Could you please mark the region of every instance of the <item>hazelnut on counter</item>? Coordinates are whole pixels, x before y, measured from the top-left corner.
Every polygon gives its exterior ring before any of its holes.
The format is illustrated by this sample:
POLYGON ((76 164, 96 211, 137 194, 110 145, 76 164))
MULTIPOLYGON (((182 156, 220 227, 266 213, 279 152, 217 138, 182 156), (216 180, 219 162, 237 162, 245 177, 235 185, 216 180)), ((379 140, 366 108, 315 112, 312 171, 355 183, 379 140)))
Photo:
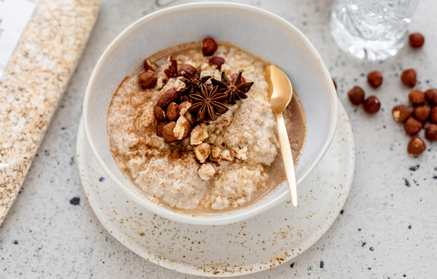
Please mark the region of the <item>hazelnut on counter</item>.
POLYGON ((417 81, 416 72, 414 69, 408 69, 404 71, 401 76, 401 80, 406 86, 411 87, 411 88, 415 86, 417 81))
POLYGON ((432 89, 428 89, 425 93, 426 100, 431 104, 437 105, 437 89, 433 88, 432 89))
POLYGON ((425 103, 425 99, 426 101, 425 95, 422 91, 418 90, 414 90, 409 93, 409 99, 410 103, 414 106, 418 106, 426 104, 425 103))
POLYGON ((211 152, 211 148, 209 144, 207 143, 202 143, 194 148, 195 157, 197 158, 200 163, 204 163, 210 154, 211 152))
POLYGON ((364 100, 364 96, 365 96, 364 90, 360 87, 359 86, 355 86, 348 92, 348 96, 350 100, 352 103, 353 104, 357 106, 361 104, 364 100))
POLYGON ((417 106, 419 107, 415 107, 413 111, 413 116, 419 121, 423 123, 425 123, 429 118, 430 112, 430 108, 427 106, 417 106))
POLYGON ((370 96, 364 101, 363 106, 365 112, 371 114, 373 114, 379 111, 381 105, 380 102, 376 96, 370 96))
POLYGON ((213 164, 205 163, 207 164, 202 164, 198 171, 199 176, 202 180, 207 181, 211 179, 214 175, 216 171, 212 165, 213 164))
POLYGON ((419 137, 416 136, 412 137, 408 144, 407 151, 410 155, 412 155, 416 156, 421 154, 426 150, 426 146, 425 142, 419 137))
POLYGON ((378 71, 373 71, 368 74, 367 78, 369 85, 370 85, 374 88, 378 88, 382 83, 383 82, 383 78, 382 74, 378 71))
POLYGON ((404 125, 404 129, 407 134, 411 136, 417 135, 420 131, 422 128, 422 123, 410 116, 404 125))
POLYGON ((431 141, 437 141, 437 124, 430 124, 425 127, 425 138, 431 141))
POLYGON ((430 118, 432 122, 437 123, 437 106, 436 106, 432 108, 430 114, 430 118))
POLYGON ((422 34, 418 33, 412 33, 411 35, 410 33, 409 39, 410 45, 414 48, 419 48, 423 46, 425 40, 422 34))
POLYGON ((397 105, 399 106, 395 106, 392 110, 392 115, 395 122, 399 123, 403 123, 410 117, 411 113, 408 107, 409 106, 403 105, 397 105))
POLYGON ((157 82, 157 78, 154 72, 148 71, 139 75, 138 79, 140 87, 143 89, 153 88, 156 84, 157 82))

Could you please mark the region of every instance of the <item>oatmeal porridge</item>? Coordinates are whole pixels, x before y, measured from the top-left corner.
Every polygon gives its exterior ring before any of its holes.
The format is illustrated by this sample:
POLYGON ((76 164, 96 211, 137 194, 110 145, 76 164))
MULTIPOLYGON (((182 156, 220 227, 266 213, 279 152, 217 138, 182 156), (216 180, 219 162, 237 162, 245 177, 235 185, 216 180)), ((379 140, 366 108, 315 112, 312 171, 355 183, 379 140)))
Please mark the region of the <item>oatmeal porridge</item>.
MULTIPOLYGON (((153 202, 179 212, 190 214, 194 212, 207 214, 227 212, 257 203, 275 191, 286 179, 277 136, 276 117, 270 108, 267 83, 265 77, 266 61, 229 43, 222 42, 216 43, 211 37, 199 42, 193 42, 172 47, 151 56, 122 81, 114 95, 107 114, 107 133, 111 152, 117 165, 124 175, 148 198, 153 202)), ((293 154, 296 166, 302 152, 306 135, 306 124, 304 112, 298 96, 293 93, 293 99, 284 113, 293 154)))

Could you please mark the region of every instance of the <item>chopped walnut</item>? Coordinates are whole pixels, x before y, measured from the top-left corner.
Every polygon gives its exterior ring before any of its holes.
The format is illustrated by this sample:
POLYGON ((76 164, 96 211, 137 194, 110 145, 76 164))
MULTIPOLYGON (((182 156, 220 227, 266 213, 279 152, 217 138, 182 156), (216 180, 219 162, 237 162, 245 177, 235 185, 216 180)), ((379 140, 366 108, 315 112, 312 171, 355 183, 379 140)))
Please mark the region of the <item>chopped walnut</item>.
POLYGON ((187 137, 189 134, 191 126, 187 119, 183 116, 180 116, 178 119, 174 128, 173 131, 174 136, 179 140, 181 140, 187 137))
POLYGON ((232 156, 229 150, 225 150, 221 152, 221 158, 228 161, 233 161, 234 158, 232 156))
POLYGON ((213 158, 217 158, 215 159, 219 158, 222 150, 221 149, 217 147, 213 147, 212 150, 211 154, 213 158))
POLYGON ((237 149, 235 150, 236 154, 236 156, 235 157, 241 160, 246 160, 247 158, 246 154, 247 152, 247 147, 242 148, 244 149, 237 149))
POLYGON ((190 139, 190 144, 193 145, 198 145, 202 144, 203 140, 207 138, 208 138, 208 133, 205 128, 204 130, 201 125, 197 125, 191 132, 190 139))
POLYGON ((199 177, 203 180, 207 181, 211 179, 214 175, 216 171, 215 170, 213 166, 211 164, 207 163, 208 164, 202 164, 198 171, 199 177))
POLYGON ((204 163, 210 154, 211 153, 211 149, 210 145, 206 143, 202 143, 194 148, 194 152, 196 157, 199 161, 200 163, 204 163))

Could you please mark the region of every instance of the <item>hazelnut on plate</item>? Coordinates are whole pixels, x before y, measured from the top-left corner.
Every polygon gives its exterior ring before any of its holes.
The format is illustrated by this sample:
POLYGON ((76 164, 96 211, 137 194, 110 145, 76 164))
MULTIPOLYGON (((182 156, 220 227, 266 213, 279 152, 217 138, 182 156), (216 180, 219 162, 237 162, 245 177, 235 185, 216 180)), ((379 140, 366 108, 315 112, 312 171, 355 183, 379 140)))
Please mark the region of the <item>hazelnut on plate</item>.
POLYGON ((392 115, 395 122, 399 123, 403 123, 410 117, 411 113, 407 105, 396 105, 392 110, 392 115))
POLYGON ((381 105, 380 102, 376 96, 370 96, 364 101, 363 106, 365 112, 371 114, 373 114, 379 111, 381 105))
POLYGON ((412 33, 411 35, 410 33, 409 39, 410 45, 414 48, 419 48, 423 46, 425 40, 422 34, 418 33, 412 33))
POLYGON ((425 103, 425 99, 426 101, 425 95, 422 91, 418 90, 414 90, 409 93, 409 99, 410 103, 414 106, 418 106, 426 104, 425 103))
POLYGON ((430 112, 430 108, 427 106, 417 106, 419 107, 415 107, 413 111, 413 116, 419 121, 423 123, 425 123, 429 118, 430 112))
POLYGON ((411 87, 411 88, 415 86, 417 81, 416 72, 414 69, 408 69, 404 71, 403 72, 401 76, 401 80, 406 86, 411 87))
POLYGON ((370 85, 374 88, 378 88, 382 83, 383 82, 383 78, 382 74, 378 71, 373 71, 368 74, 367 78, 369 85, 370 85))
POLYGON ((408 144, 407 151, 410 155, 412 155, 416 156, 421 154, 426 150, 426 146, 425 142, 419 137, 416 136, 412 137, 408 144))
POLYGON ((211 152, 211 148, 209 144, 207 143, 202 143, 194 148, 195 157, 197 158, 200 163, 204 163, 210 154, 211 152))
POLYGON ((411 136, 417 135, 420 131, 422 128, 422 123, 410 116, 404 125, 404 129, 407 134, 411 136))
POLYGON ((431 141, 437 141, 437 124, 430 124, 425 127, 425 138, 431 141))
POLYGON ((348 93, 348 94, 349 99, 352 103, 353 104, 357 106, 361 104, 364 100, 364 96, 365 96, 364 90, 360 87, 358 86, 354 86, 348 93))

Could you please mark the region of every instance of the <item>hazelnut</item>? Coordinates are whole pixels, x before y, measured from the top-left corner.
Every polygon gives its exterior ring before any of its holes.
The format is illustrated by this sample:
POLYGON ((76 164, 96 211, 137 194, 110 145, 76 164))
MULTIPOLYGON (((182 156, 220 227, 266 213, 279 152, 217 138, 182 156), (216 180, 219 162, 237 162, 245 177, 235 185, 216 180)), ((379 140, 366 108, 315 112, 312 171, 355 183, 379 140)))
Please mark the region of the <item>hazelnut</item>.
POLYGON ((164 126, 165 126, 169 123, 165 121, 158 121, 157 127, 156 128, 156 132, 157 136, 162 137, 163 137, 163 132, 164 126))
POLYGON ((175 101, 180 97, 175 89, 169 89, 159 98, 156 105, 161 108, 165 107, 171 103, 171 102, 175 101))
POLYGON ((416 75, 416 71, 412 69, 408 69, 404 71, 403 72, 401 76, 401 81, 407 86, 412 88, 413 87, 416 85, 417 78, 416 75))
POLYGON ((332 78, 333 83, 336 90, 337 90, 337 86, 336 81, 332 78))
POLYGON ((209 56, 213 54, 217 49, 217 44, 214 39, 210 38, 205 38, 202 42, 202 52, 204 56, 209 56))
POLYGON ((432 108, 430 114, 430 118, 432 122, 437 123, 437 106, 436 106, 432 108))
POLYGON ((364 96, 365 96, 364 90, 360 87, 359 86, 355 86, 348 92, 348 96, 350 100, 352 103, 353 104, 357 106, 361 104, 364 100, 364 96))
POLYGON ((211 154, 213 158, 217 159, 218 157, 219 159, 222 150, 221 149, 217 147, 213 147, 212 150, 211 154))
POLYGON ((378 88, 382 83, 383 82, 383 78, 382 74, 378 71, 373 71, 368 74, 367 78, 369 85, 370 85, 374 88, 378 88))
MULTIPOLYGON (((238 76, 239 74, 237 73, 235 73, 231 75, 230 78, 231 80, 235 80, 238 76)), ((241 77, 241 83, 246 83, 246 81, 244 77, 242 75, 241 77)))
POLYGON ((426 100, 431 104, 437 105, 437 89, 431 88, 433 89, 428 89, 425 93, 426 100))
POLYGON ((169 104, 166 111, 167 119, 171 121, 176 121, 179 117, 179 105, 177 103, 173 102, 169 104))
POLYGON ((154 106, 153 111, 154 109, 154 114, 157 120, 161 120, 161 121, 166 119, 166 117, 164 111, 162 110, 163 109, 157 106, 154 106))
POLYGON ((190 133, 191 129, 191 126, 187 119, 183 116, 180 116, 178 119, 174 128, 173 131, 174 136, 179 140, 183 140, 183 139, 187 138, 190 133))
POLYGON ((409 99, 410 103, 414 106, 418 106, 426 104, 425 103, 425 99, 426 101, 425 95, 422 91, 418 90, 414 90, 409 93, 409 99))
POLYGON ((210 154, 211 152, 211 148, 209 144, 207 143, 202 143, 194 148, 194 152, 196 157, 199 161, 200 163, 204 163, 210 154))
POLYGON ((179 114, 182 115, 180 116, 185 115, 185 114, 191 106, 193 104, 190 102, 186 101, 182 103, 181 103, 178 108, 179 108, 179 114))
POLYGON ((370 96, 364 101, 363 106, 365 112, 371 114, 373 114, 379 111, 381 105, 380 102, 376 96, 370 96))
POLYGON ((422 123, 410 116, 404 125, 404 129, 407 134, 411 136, 417 135, 420 131, 422 128, 422 123))
POLYGON ((424 38, 422 34, 418 33, 412 33, 411 35, 410 33, 409 39, 410 45, 414 48, 419 48, 423 46, 424 44, 424 38))
POLYGON ((419 121, 423 123, 425 123, 429 118, 430 112, 430 108, 427 106, 417 106, 419 107, 415 107, 413 111, 413 116, 419 121))
POLYGON ((151 66, 147 60, 144 60, 143 63, 143 67, 146 72, 149 71, 155 72, 155 69, 151 66))
POLYGON ((425 138, 431 141, 437 141, 437 124, 430 124, 425 127, 425 138))
POLYGON ((191 132, 190 139, 190 144, 193 145, 200 145, 207 137, 208 139, 208 133, 206 129, 203 129, 201 125, 197 125, 191 132))
POLYGON ((174 135, 173 130, 175 127, 176 126, 176 122, 173 121, 167 124, 163 127, 163 137, 166 142, 171 142, 178 141, 178 140, 174 135))
POLYGON ((403 105, 397 105, 399 106, 395 106, 392 110, 392 115, 395 122, 399 123, 403 123, 410 117, 411 113, 408 107, 409 106, 403 105))
POLYGON ((157 81, 157 78, 154 72, 148 71, 149 72, 145 72, 139 75, 139 84, 142 89, 145 89, 152 88, 156 85, 157 81))
POLYGON ((198 171, 199 176, 202 180, 207 181, 211 179, 214 175, 216 171, 212 165, 213 164, 205 163, 207 164, 202 164, 198 171))
POLYGON ((185 64, 181 65, 177 73, 177 76, 182 76, 186 77, 193 76, 195 73, 196 75, 197 69, 195 67, 189 64, 185 64))
POLYGON ((412 137, 408 144, 407 151, 410 155, 414 155, 414 156, 422 154, 426 149, 426 145, 424 141, 419 137, 415 136, 416 137, 412 137))
POLYGON ((212 65, 216 65, 219 70, 221 70, 221 66, 225 63, 225 59, 221 57, 212 57, 209 61, 209 63, 212 67, 212 65))

